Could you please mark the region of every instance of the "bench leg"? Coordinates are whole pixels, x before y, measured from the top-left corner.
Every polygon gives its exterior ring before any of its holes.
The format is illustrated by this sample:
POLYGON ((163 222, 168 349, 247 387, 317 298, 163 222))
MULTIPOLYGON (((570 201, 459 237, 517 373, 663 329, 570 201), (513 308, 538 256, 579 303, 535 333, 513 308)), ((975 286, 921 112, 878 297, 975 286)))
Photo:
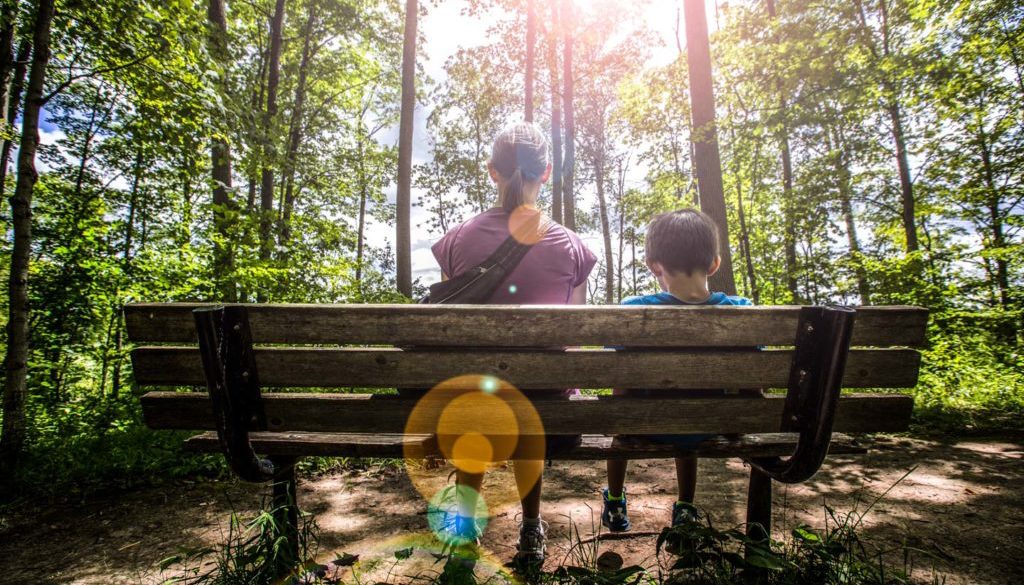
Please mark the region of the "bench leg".
POLYGON ((772 479, 766 474, 752 465, 751 470, 748 490, 747 513, 747 536, 758 541, 769 538, 771 533, 772 499, 772 479))
POLYGON ((275 468, 279 470, 275 475, 273 482, 272 503, 276 522, 288 542, 287 550, 293 563, 297 565, 299 561, 298 513, 295 469, 296 457, 276 458, 274 462, 275 468))

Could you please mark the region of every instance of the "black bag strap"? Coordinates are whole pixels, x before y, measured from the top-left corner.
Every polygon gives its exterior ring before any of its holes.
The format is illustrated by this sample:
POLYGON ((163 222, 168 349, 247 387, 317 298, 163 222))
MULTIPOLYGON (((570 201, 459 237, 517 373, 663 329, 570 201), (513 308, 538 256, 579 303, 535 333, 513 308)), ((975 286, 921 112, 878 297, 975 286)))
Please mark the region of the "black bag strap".
MULTIPOLYGON (((533 247, 534 243, 523 243, 531 228, 529 224, 515 234, 511 234, 491 256, 479 266, 489 268, 499 265, 509 274, 523 259, 528 251, 533 247)), ((543 238, 554 223, 550 218, 545 218, 539 227, 538 232, 540 236, 537 241, 543 238)))

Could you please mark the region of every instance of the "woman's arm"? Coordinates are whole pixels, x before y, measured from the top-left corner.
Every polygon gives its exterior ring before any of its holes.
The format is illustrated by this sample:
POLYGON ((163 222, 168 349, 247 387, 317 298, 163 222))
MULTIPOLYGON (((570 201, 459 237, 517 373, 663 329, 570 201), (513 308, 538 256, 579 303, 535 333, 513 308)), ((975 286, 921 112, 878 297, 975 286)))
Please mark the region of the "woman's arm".
POLYGON ((585 281, 572 291, 569 304, 575 304, 582 305, 586 304, 587 288, 587 282, 585 281))

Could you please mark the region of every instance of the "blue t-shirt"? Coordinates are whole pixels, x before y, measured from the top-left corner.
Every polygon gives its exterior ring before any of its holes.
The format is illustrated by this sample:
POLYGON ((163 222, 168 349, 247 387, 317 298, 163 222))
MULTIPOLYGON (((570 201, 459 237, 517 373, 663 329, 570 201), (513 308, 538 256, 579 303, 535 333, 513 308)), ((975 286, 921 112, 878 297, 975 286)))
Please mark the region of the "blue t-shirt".
MULTIPOLYGON (((621 305, 693 305, 752 306, 752 302, 744 297, 728 295, 722 292, 712 292, 708 298, 701 302, 686 302, 667 292, 660 292, 656 294, 630 297, 623 300, 621 305)), ((692 448, 715 435, 649 435, 644 438, 661 443, 667 443, 683 448, 692 448)))
POLYGON ((728 295, 722 292, 713 292, 706 300, 699 302, 688 302, 680 299, 667 292, 660 292, 656 294, 630 297, 623 300, 621 305, 714 305, 737 306, 751 306, 752 302, 744 297, 728 295))

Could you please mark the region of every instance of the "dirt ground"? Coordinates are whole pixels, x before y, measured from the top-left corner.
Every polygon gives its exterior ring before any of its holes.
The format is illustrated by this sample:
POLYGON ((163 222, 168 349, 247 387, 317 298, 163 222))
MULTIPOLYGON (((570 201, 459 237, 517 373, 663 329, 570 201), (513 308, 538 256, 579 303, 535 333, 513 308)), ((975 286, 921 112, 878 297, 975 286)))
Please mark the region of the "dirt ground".
MULTIPOLYGON (((945 583, 1013 584, 1024 582, 1024 438, 987 438, 941 441, 905 438, 883 438, 867 456, 832 456, 814 479, 800 486, 776 486, 773 531, 778 538, 800 523, 820 527, 825 523, 825 504, 840 512, 861 508, 891 486, 892 490, 864 518, 861 533, 869 542, 887 545, 905 543, 935 556, 915 555, 915 577, 928 582, 934 570, 945 583), (911 468, 910 476, 892 487, 911 468)), ((45 583, 104 584, 125 583, 159 583, 172 574, 159 572, 157 562, 184 547, 198 547, 222 541, 232 508, 246 516, 257 508, 266 488, 230 481, 175 484, 126 493, 77 505, 63 505, 24 511, 0 519, 0 584, 45 583)), ((320 561, 325 562, 342 552, 360 555, 362 576, 373 574, 374 581, 389 572, 396 582, 431 569, 432 558, 421 549, 412 560, 395 564, 393 553, 427 536, 426 503, 402 468, 384 468, 299 479, 299 500, 302 508, 314 514, 322 532, 320 561)), ((599 492, 606 480, 601 462, 557 462, 545 471, 544 519, 549 523, 549 569, 565 558, 570 526, 575 526, 583 539, 593 535, 600 510, 599 492)), ((658 531, 667 521, 674 493, 674 471, 670 461, 658 460, 632 463, 628 486, 633 532, 658 531)), ((701 460, 697 502, 718 526, 728 527, 742 523, 748 470, 737 460, 701 460)), ((482 548, 491 554, 479 566, 486 570, 489 559, 495 570, 512 556, 516 540, 517 505, 495 496, 482 548)), ((653 565, 654 536, 602 542, 600 550, 617 552, 629 563, 653 565)), ((434 476, 438 486, 445 480, 445 469, 418 474, 434 476)), ((499 472, 491 482, 504 480, 499 472)))

